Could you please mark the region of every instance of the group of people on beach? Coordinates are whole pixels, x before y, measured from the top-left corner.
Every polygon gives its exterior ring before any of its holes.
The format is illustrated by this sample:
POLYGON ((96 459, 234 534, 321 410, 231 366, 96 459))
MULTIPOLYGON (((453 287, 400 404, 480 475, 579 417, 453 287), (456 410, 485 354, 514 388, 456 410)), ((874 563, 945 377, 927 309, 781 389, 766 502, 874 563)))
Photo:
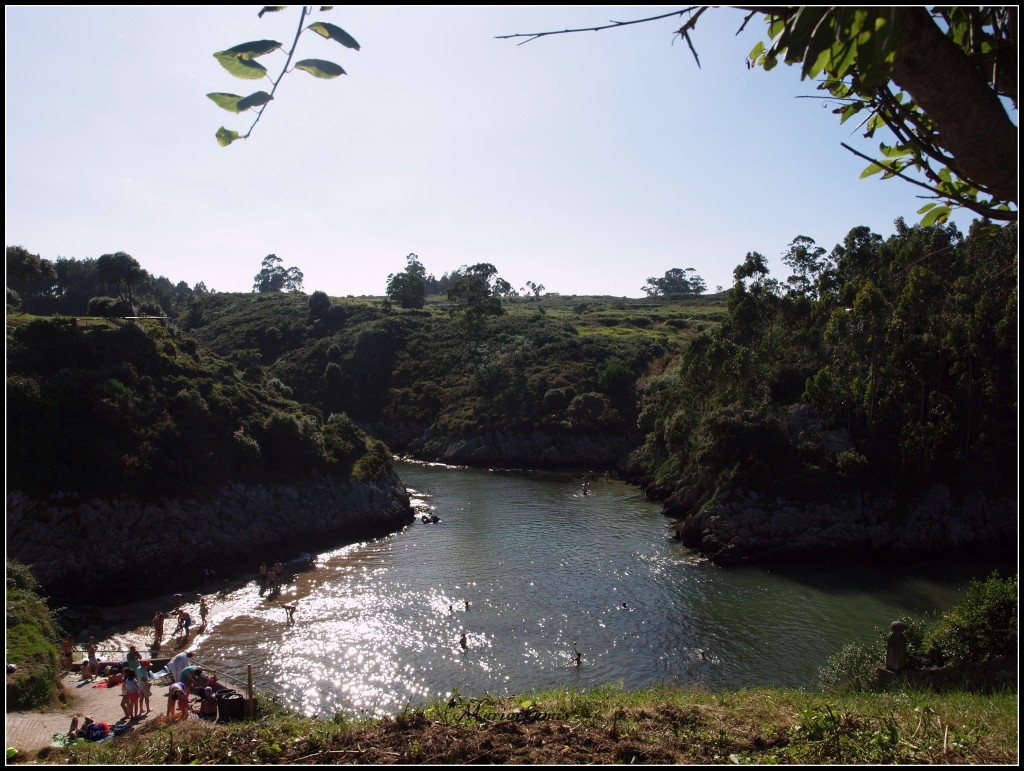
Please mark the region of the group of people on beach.
POLYGON ((166 716, 168 720, 185 719, 190 714, 195 713, 202 719, 215 720, 217 716, 217 706, 216 693, 221 688, 216 674, 207 674, 203 666, 192 663, 194 651, 184 651, 171 658, 167 665, 167 670, 172 681, 169 687, 166 716), (189 697, 194 693, 198 694, 200 703, 194 708, 189 705, 189 697))
POLYGON ((279 592, 284 578, 284 565, 278 560, 274 562, 272 567, 268 568, 266 561, 262 562, 258 569, 258 577, 260 584, 260 591, 261 595, 269 589, 270 596, 274 596, 279 592))
MULTIPOLYGON (((176 625, 171 635, 178 638, 181 642, 187 643, 193 622, 192 615, 186 608, 184 604, 184 597, 181 593, 173 595, 175 606, 172 614, 176 621, 176 625)), ((162 645, 165 629, 165 622, 169 615, 158 609, 152 620, 154 632, 154 648, 158 648, 162 645)), ((205 628, 209 611, 209 605, 205 596, 196 592, 195 600, 200 618, 200 625, 205 628)))
MULTIPOLYGON (((194 713, 199 719, 216 720, 218 715, 217 691, 221 688, 217 675, 205 672, 202 666, 192 662, 194 651, 183 651, 170 659, 163 671, 153 672, 151 661, 145 659, 135 645, 131 645, 123 662, 107 665, 104 671, 89 679, 102 675, 106 677, 105 688, 121 687, 120 706, 124 716, 116 725, 129 725, 151 712, 152 686, 157 678, 167 676, 172 680, 168 688, 166 717, 167 721, 182 720, 194 713), (199 698, 195 705, 191 705, 189 699, 195 693, 199 698)), ((85 716, 75 715, 64 739, 69 743, 80 738, 95 741, 102 740, 117 732, 110 724, 85 716)), ((88 660, 82 660, 83 673, 91 666, 88 660)))

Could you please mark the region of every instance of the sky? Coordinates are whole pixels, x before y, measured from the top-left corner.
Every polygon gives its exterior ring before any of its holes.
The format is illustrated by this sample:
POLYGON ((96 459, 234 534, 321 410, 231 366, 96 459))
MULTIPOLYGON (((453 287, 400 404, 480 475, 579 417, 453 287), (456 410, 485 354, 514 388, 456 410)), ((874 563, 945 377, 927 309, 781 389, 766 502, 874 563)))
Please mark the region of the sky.
MULTIPOLYGON (((607 30, 548 36, 526 43, 497 36, 601 25, 666 13, 685 6, 340 6, 312 17, 342 27, 360 43, 358 53, 307 31, 299 37, 295 59, 327 58, 348 73, 328 81, 297 71, 286 74, 249 140, 221 148, 214 138, 220 126, 246 133, 255 115, 225 112, 205 96, 208 92, 251 93, 271 84, 233 78, 212 54, 250 40, 273 39, 290 48, 298 26, 299 6, 258 17, 259 6, 7 6, 5 10, 5 244, 20 245, 48 260, 128 252, 151 274, 218 291, 249 292, 267 254, 304 273, 304 290, 336 296, 384 295, 388 275, 404 270, 410 252, 435 276, 475 263, 490 263, 517 290, 531 281, 559 294, 644 297, 643 285, 673 268, 693 268, 711 290, 732 285, 732 272, 752 250, 765 255, 776 279, 789 276, 781 257, 800 234, 830 251, 856 225, 889 237, 897 216, 916 224, 926 191, 899 180, 858 179, 867 163, 839 146, 844 141, 871 155, 882 138, 863 139, 853 120, 843 125, 796 68, 748 69, 745 57, 764 34, 757 19, 737 36, 745 13, 731 8, 709 9, 691 36, 701 64, 678 37, 679 17, 607 30)), ((286 57, 278 52, 259 59, 276 78, 286 57)), ((964 233, 974 217, 965 212, 952 218, 964 233)))

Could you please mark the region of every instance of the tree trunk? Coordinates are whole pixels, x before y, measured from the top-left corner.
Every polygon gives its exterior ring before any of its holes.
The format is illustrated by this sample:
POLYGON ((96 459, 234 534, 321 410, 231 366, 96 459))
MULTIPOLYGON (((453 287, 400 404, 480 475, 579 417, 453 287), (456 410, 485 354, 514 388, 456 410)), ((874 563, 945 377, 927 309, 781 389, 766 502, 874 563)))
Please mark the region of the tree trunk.
POLYGON ((955 159, 953 170, 975 183, 984 186, 1000 199, 1018 203, 1018 164, 1017 145, 1018 133, 994 90, 963 51, 945 36, 924 7, 905 7, 898 10, 899 44, 893 70, 893 81, 908 93, 934 123, 941 136, 941 144, 955 159))

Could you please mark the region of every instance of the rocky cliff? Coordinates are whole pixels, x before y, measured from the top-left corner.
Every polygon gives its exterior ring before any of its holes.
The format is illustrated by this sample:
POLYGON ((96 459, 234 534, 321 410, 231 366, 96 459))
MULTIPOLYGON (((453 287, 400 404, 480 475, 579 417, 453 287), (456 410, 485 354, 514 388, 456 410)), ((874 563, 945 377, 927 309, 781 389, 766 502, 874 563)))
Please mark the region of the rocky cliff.
POLYGON ((459 465, 526 469, 605 470, 620 468, 637 443, 637 437, 625 432, 581 433, 536 429, 527 431, 491 430, 477 436, 449 436, 429 427, 408 424, 392 425, 373 424, 362 427, 384 441, 393 449, 419 459, 459 465))
POLYGON ((103 598, 129 599, 167 590, 183 591, 200 584, 204 569, 213 568, 219 576, 255 572, 259 562, 288 559, 289 551, 321 551, 397 530, 413 520, 407 492, 395 473, 369 483, 341 480, 322 473, 312 473, 302 481, 283 486, 228 484, 202 498, 157 499, 144 504, 129 500, 84 499, 63 492, 38 501, 14 490, 7 493, 7 556, 29 565, 41 586, 53 599, 103 604, 103 598))
POLYGON ((849 555, 864 557, 919 557, 961 552, 1013 553, 1017 544, 1017 502, 1012 498, 992 499, 976 492, 956 501, 947 486, 934 485, 926 496, 910 506, 882 498, 857 497, 825 504, 799 504, 779 498, 768 498, 753 491, 734 491, 723 494, 691 513, 669 501, 664 513, 678 519, 679 540, 723 565, 849 555))

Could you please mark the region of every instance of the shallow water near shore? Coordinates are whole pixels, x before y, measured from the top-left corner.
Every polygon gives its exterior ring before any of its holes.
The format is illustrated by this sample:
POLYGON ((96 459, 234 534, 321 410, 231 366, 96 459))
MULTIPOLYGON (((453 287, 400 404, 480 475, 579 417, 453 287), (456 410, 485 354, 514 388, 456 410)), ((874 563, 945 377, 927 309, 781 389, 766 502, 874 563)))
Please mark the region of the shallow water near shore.
MULTIPOLYGON (((226 675, 234 688, 244 683, 250 665, 255 686, 278 694, 282 701, 303 714, 393 714, 436 697, 518 693, 562 687, 590 688, 611 683, 633 688, 668 682, 713 690, 768 685, 814 688, 818 671, 845 643, 872 640, 897 617, 952 607, 972 578, 985 578, 995 565, 976 561, 928 567, 829 563, 789 568, 718 568, 672 540, 673 526, 636 487, 598 478, 584 488, 577 475, 490 471, 400 461, 397 468, 418 509, 416 522, 395 535, 315 555, 316 567, 295 572, 277 596, 262 595, 256 582, 238 582, 212 598, 209 622, 186 644, 201 662, 226 675), (439 523, 421 523, 422 513, 437 514, 439 523), (286 604, 295 605, 294 623, 288 623, 286 604)), ((139 625, 105 642, 110 649, 149 641, 152 611, 168 597, 115 610, 139 625)), ((254 555, 254 574, 257 563, 294 555, 254 555)), ((187 647, 173 640, 161 649, 165 655, 187 647)))

